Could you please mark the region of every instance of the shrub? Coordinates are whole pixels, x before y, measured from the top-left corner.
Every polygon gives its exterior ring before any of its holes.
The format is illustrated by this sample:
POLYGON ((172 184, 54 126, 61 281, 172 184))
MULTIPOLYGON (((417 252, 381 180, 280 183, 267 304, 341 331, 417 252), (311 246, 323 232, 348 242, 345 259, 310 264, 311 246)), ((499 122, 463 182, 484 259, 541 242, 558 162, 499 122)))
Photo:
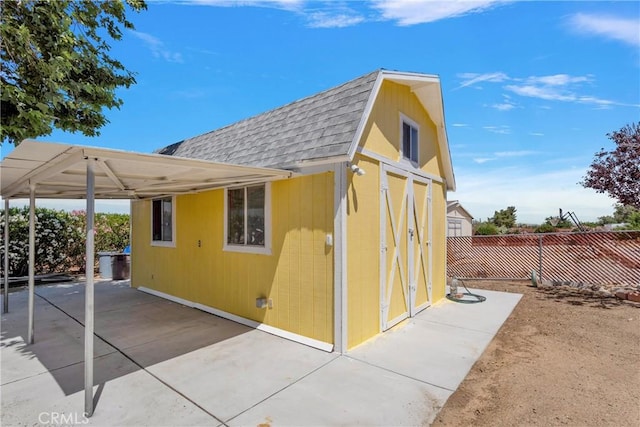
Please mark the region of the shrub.
POLYGON ((499 229, 494 224, 490 223, 481 223, 477 226, 474 234, 479 235, 498 235, 499 233, 499 229))
POLYGON ((534 229, 534 233, 552 233, 556 231, 556 227, 547 222, 545 222, 534 229))
MULTIPOLYGON (((84 211, 69 212, 44 208, 35 208, 35 244, 36 248, 34 269, 37 274, 74 271, 84 271, 85 249, 86 238, 85 233, 86 215, 84 211)), ((29 207, 9 208, 9 276, 24 276, 28 273, 29 207)), ((95 214, 95 251, 122 251, 129 242, 129 214, 95 214)), ((4 238, 0 247, 0 259, 4 259, 5 245, 4 238)), ((4 234, 4 211, 0 211, 0 226, 4 234)), ((4 263, 0 261, 0 270, 3 274, 4 263)))

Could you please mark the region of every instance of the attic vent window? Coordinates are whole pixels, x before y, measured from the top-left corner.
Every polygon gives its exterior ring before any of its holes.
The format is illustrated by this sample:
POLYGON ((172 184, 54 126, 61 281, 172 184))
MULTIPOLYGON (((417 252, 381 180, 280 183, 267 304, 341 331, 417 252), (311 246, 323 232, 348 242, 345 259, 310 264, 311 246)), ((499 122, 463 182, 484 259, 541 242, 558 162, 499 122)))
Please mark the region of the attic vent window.
POLYGON ((419 133, 417 124, 405 117, 401 117, 402 127, 401 133, 402 149, 402 158, 417 164, 418 162, 419 133))
POLYGON ((225 223, 225 250, 244 252, 269 254, 270 218, 269 212, 270 204, 270 184, 261 184, 237 188, 227 189, 225 199, 226 205, 225 212, 226 216, 225 223))

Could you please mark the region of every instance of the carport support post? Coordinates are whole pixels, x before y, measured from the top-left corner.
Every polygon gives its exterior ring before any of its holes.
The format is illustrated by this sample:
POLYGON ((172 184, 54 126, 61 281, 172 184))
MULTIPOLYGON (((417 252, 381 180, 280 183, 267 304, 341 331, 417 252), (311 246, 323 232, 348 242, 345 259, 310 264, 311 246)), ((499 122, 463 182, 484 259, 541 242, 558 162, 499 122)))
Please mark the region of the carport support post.
POLYGON ((85 370, 85 415, 90 418, 94 413, 93 390, 93 383, 94 341, 93 337, 94 333, 94 216, 95 200, 94 159, 88 159, 86 177, 87 181, 86 188, 86 261, 85 265, 86 279, 85 302, 85 350, 84 354, 85 370))
POLYGON ((35 255, 35 184, 30 184, 29 222, 29 244, 28 267, 28 327, 27 338, 28 344, 34 344, 34 289, 35 255))
POLYGON ((8 256, 9 246, 9 200, 5 199, 5 218, 4 241, 5 248, 4 255, 4 292, 3 309, 3 313, 8 313, 9 309, 8 297, 9 277, 9 260, 8 256))

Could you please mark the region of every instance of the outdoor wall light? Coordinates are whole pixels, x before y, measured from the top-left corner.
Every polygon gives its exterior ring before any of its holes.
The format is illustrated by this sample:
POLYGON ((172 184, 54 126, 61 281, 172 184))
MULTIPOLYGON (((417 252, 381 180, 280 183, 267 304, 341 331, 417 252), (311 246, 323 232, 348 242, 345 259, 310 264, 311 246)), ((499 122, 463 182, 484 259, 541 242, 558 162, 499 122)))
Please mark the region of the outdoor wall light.
POLYGON ((366 171, 361 168, 355 165, 351 165, 350 168, 353 173, 359 176, 365 175, 366 171))

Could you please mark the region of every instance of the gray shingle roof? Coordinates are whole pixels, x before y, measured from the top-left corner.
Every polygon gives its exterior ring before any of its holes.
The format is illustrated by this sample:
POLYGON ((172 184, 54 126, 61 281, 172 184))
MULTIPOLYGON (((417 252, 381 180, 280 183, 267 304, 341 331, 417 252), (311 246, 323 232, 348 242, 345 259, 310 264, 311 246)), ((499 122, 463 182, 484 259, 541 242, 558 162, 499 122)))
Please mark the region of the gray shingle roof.
POLYGON ((328 90, 230 125, 168 146, 157 151, 162 154, 249 166, 284 168, 293 166, 296 162, 346 155, 353 139, 379 72, 375 71, 328 90))

